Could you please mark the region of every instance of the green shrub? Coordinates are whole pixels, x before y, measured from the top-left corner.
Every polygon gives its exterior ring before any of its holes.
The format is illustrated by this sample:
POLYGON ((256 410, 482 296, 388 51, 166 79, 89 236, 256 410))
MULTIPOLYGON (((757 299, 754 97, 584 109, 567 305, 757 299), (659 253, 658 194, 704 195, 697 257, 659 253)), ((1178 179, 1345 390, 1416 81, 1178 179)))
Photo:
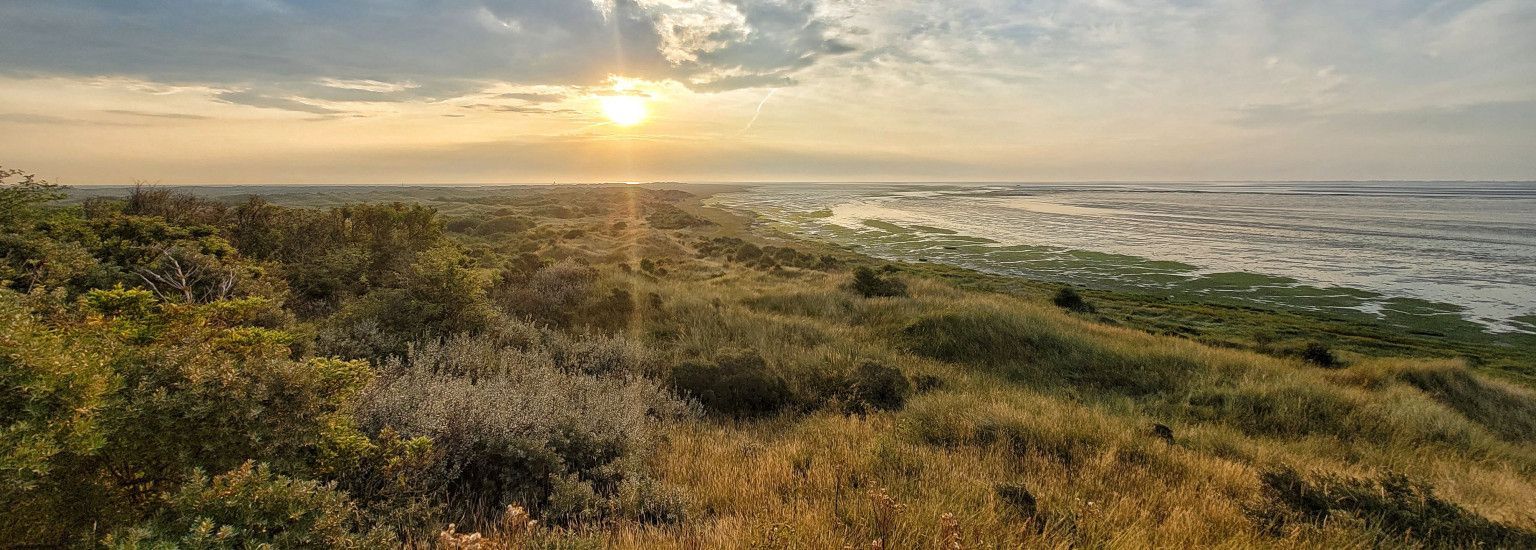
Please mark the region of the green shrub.
POLYGON ((171 497, 167 508, 146 524, 109 535, 106 546, 118 548, 376 548, 395 543, 385 531, 368 531, 357 522, 356 511, 344 494, 327 485, 273 474, 267 466, 247 463, 238 468, 210 479, 199 476, 171 497))
POLYGON ((785 379, 768 371, 765 360, 754 351, 726 350, 719 355, 713 364, 691 361, 684 362, 673 368, 671 379, 674 388, 681 394, 696 400, 707 410, 714 413, 739 418, 758 417, 776 413, 789 407, 794 401, 785 379))
POLYGON ((647 477, 627 478, 621 485, 616 502, 616 513, 620 516, 648 524, 681 524, 687 520, 689 504, 687 496, 681 488, 666 485, 647 477))
POLYGON ((1391 544, 1406 540, 1437 548, 1490 547, 1503 548, 1536 548, 1536 532, 1493 521, 1437 496, 1431 486, 1399 474, 1387 473, 1373 479, 1354 478, 1328 474, 1305 476, 1290 467, 1280 467, 1261 472, 1260 477, 1263 502, 1250 510, 1256 521, 1276 534, 1296 523, 1320 525, 1341 516, 1358 518, 1382 532, 1380 543, 1391 544))
POLYGON ((896 297, 905 296, 907 292, 905 283, 889 275, 882 275, 866 266, 861 266, 855 270, 851 286, 854 291, 867 298, 872 297, 896 297))
POLYGON ((1054 296, 1052 301, 1056 306, 1071 311, 1083 313, 1092 313, 1096 309, 1089 303, 1071 286, 1067 286, 1060 289, 1054 296))
POLYGON ((1311 342, 1306 345, 1300 353, 1300 357, 1305 361, 1316 366, 1326 368, 1337 368, 1342 366, 1340 362, 1331 349, 1327 346, 1318 342, 1311 342))
POLYGON ((858 367, 850 377, 851 384, 846 405, 850 411, 860 413, 881 410, 898 410, 902 408, 912 390, 912 385, 899 369, 886 366, 871 362, 865 362, 858 367))

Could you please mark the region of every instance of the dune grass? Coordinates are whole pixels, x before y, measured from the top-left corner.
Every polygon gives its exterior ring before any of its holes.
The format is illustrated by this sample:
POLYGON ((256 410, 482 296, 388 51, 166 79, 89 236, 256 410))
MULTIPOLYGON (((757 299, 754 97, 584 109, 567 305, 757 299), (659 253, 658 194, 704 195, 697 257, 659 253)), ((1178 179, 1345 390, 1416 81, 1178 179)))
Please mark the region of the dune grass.
POLYGON ((635 280, 637 289, 667 297, 643 322, 654 346, 684 356, 708 356, 718 349, 759 349, 771 369, 795 383, 870 359, 943 380, 942 388, 917 395, 901 410, 852 416, 826 409, 754 421, 705 420, 677 427, 653 464, 657 477, 689 494, 690 521, 672 526, 618 525, 603 530, 605 543, 621 547, 865 547, 878 540, 887 548, 1104 546, 1341 547, 1433 544, 1385 528, 1369 512, 1336 514, 1329 522, 1267 526, 1262 474, 1288 467, 1311 479, 1334 475, 1367 478, 1391 472, 1433 484, 1437 495, 1466 508, 1471 517, 1525 530, 1536 529, 1536 448, 1529 443, 1530 391, 1478 375, 1454 360, 1371 359, 1334 371, 1302 362, 1111 326, 1031 300, 963 290, 922 278, 911 279, 908 298, 863 298, 845 289, 844 273, 798 272, 789 276, 728 268, 708 281, 635 280), (1152 434, 1154 423, 1172 427, 1172 444, 1152 434), (1020 489, 1033 505, 1018 505, 1020 489))
POLYGON ((1536 529, 1536 394, 1437 351, 1497 354, 1470 342, 1430 352, 1369 330, 1259 311, 1161 305, 1084 291, 1093 307, 1060 308, 1049 300, 1058 287, 910 265, 867 271, 863 278, 895 278, 889 292, 858 292, 858 268, 881 268, 877 260, 783 237, 669 192, 618 187, 583 190, 492 191, 430 200, 463 220, 450 230, 457 255, 442 255, 452 287, 407 286, 454 314, 458 290, 490 281, 483 306, 528 320, 496 325, 513 344, 489 346, 494 330, 407 347, 415 372, 385 361, 357 419, 380 432, 406 428, 493 480, 530 463, 519 444, 570 451, 543 455, 555 475, 507 485, 514 501, 460 503, 464 523, 426 527, 440 539, 404 542, 451 547, 781 548, 1374 547, 1520 546, 1536 529), (1293 353, 1300 343, 1340 335, 1342 363, 1326 369, 1293 353), (702 414, 667 413, 670 391, 701 404, 702 414), (484 433, 438 428, 463 416, 484 433), (452 394, 455 405, 416 406, 452 394), (505 442, 496 455, 480 447, 505 442))

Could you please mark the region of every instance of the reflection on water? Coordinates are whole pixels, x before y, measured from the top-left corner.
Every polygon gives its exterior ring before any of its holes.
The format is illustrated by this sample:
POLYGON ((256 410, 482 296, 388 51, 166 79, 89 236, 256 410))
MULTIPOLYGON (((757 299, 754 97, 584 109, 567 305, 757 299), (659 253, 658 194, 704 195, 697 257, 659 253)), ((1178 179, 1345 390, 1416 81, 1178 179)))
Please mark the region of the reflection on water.
POLYGON ((1191 291, 1277 305, 1344 308, 1374 314, 1459 315, 1498 330, 1528 330, 1536 328, 1515 318, 1536 314, 1536 184, 1489 182, 1400 182, 1274 183, 937 185, 933 186, 850 185, 763 185, 714 199, 722 206, 755 211, 799 233, 863 247, 866 252, 889 257, 923 258, 976 268, 1086 284, 1191 291), (895 224, 901 228, 870 226, 868 219, 895 224))

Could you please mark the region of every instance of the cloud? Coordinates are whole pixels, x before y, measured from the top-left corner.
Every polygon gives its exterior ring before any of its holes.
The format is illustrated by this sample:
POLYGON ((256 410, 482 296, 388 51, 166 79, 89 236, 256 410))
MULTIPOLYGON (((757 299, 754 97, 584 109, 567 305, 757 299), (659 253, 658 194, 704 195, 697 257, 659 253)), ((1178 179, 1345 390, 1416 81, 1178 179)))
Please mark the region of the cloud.
POLYGON ((1341 110, 1306 104, 1275 104, 1247 106, 1236 110, 1232 123, 1240 126, 1253 128, 1292 127, 1307 125, 1325 126, 1335 132, 1392 135, 1419 133, 1444 134, 1477 134, 1494 135, 1525 134, 1529 137, 1536 137, 1536 100, 1524 101, 1500 101, 1401 109, 1341 110))
POLYGON ((565 99, 565 95, 556 93, 511 92, 498 94, 494 97, 502 99, 512 99, 534 104, 559 102, 565 99))
POLYGON ((138 124, 108 121, 91 120, 31 113, 0 113, 0 122, 23 124, 66 126, 116 126, 120 127, 139 126, 138 124))
POLYGON ((120 109, 109 109, 101 111, 107 113, 129 116, 166 119, 189 120, 203 120, 211 118, 201 115, 178 113, 150 112, 120 109))
POLYGON ((202 85, 250 91, 224 100, 252 105, 317 113, 322 109, 302 101, 389 101, 446 99, 498 84, 566 86, 597 84, 614 74, 643 79, 710 83, 709 90, 729 89, 722 81, 753 86, 753 78, 717 79, 719 75, 783 74, 851 49, 836 37, 836 25, 819 17, 817 4, 809 0, 443 0, 432 2, 379 2, 367 0, 230 0, 190 5, 148 0, 9 0, 0 3, 0 73, 130 77, 154 83, 202 85))
POLYGON ((463 108, 490 112, 500 112, 530 114, 546 114, 575 113, 576 111, 569 109, 552 109, 534 106, 518 105, 505 105, 480 103, 476 104, 463 105, 463 108))
POLYGON ((341 114, 339 111, 288 98, 270 96, 250 91, 227 91, 215 94, 214 98, 218 101, 228 103, 255 107, 324 115, 341 114))

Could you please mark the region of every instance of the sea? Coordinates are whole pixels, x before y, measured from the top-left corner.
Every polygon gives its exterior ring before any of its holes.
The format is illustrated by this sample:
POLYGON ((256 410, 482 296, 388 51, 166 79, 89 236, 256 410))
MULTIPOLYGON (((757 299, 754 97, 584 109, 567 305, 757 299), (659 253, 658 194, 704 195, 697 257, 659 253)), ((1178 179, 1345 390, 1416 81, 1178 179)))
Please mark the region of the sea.
POLYGON ((1471 323, 1488 332, 1536 333, 1536 182, 1393 181, 1389 182, 1272 182, 833 184, 757 184, 709 199, 716 206, 755 214, 761 222, 798 236, 825 240, 878 257, 895 260, 935 262, 1092 288, 1142 291, 1167 296, 1376 319, 1418 327, 1436 323, 1471 323))

